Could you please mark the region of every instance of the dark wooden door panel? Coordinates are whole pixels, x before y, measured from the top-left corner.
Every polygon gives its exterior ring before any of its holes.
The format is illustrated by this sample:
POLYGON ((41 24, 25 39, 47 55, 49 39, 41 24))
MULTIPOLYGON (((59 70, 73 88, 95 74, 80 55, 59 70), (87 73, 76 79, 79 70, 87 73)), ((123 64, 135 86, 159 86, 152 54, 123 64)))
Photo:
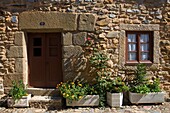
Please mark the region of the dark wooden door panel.
POLYGON ((47 61, 46 70, 48 73, 47 78, 48 79, 47 84, 50 86, 55 86, 59 83, 60 83, 62 79, 61 58, 61 34, 46 34, 46 38, 47 36, 46 41, 47 42, 46 45, 47 43, 46 48, 47 49, 46 52, 47 52, 46 55, 46 63, 47 61))
POLYGON ((29 43, 29 65, 30 69, 29 80, 29 85, 33 87, 56 87, 56 85, 62 81, 61 54, 61 34, 59 33, 38 33, 34 34, 30 33, 29 35, 28 33, 29 43))

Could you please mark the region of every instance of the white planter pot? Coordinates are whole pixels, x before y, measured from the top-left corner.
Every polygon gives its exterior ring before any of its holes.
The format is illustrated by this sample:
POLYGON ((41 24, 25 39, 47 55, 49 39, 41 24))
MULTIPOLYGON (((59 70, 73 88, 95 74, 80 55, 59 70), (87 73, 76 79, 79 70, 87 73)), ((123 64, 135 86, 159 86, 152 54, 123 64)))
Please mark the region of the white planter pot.
POLYGON ((12 98, 8 98, 7 101, 8 108, 9 107, 29 107, 29 101, 31 98, 31 94, 26 95, 28 96, 23 96, 21 99, 17 100, 16 99, 14 103, 14 100, 12 98))
POLYGON ((123 102, 123 93, 113 93, 107 92, 107 104, 112 107, 121 107, 123 102))
POLYGON ((149 93, 145 94, 135 93, 129 92, 129 98, 130 102, 135 104, 142 103, 163 103, 164 102, 164 98, 165 92, 161 92, 149 93))
POLYGON ((67 99, 66 100, 66 105, 69 106, 98 106, 99 104, 99 95, 88 95, 84 96, 84 97, 77 101, 71 101, 67 99))

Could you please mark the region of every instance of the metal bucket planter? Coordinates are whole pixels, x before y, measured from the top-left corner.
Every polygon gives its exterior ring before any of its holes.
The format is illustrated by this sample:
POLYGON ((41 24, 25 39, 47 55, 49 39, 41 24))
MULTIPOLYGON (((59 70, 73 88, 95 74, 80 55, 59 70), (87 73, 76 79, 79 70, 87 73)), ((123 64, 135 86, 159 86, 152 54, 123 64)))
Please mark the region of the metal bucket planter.
POLYGON ((31 98, 31 94, 26 95, 28 96, 23 96, 21 99, 13 101, 15 100, 11 98, 11 97, 7 99, 7 103, 8 107, 29 107, 29 101, 31 98))
POLYGON ((107 92, 107 104, 112 107, 121 107, 123 103, 123 93, 113 93, 107 92))
POLYGON ((149 93, 145 94, 135 93, 129 92, 129 98, 130 102, 134 104, 147 103, 163 103, 164 102, 164 98, 165 92, 161 92, 149 93))
POLYGON ((69 106, 73 106, 71 107, 78 106, 98 106, 99 104, 99 95, 87 95, 85 96, 79 100, 77 101, 71 101, 67 99, 66 100, 66 105, 69 106))

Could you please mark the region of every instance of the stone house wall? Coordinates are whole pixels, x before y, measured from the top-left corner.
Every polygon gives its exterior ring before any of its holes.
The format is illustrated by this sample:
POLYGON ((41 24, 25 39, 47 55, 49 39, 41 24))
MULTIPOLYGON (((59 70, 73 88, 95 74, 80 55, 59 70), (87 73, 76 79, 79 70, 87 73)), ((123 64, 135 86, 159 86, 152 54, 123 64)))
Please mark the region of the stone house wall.
POLYGON ((27 84, 28 73, 27 42, 27 32, 62 32, 63 72, 64 80, 79 78, 85 78, 90 81, 94 77, 89 73, 90 67, 88 63, 88 55, 86 55, 86 50, 92 48, 85 48, 84 45, 87 37, 97 40, 96 47, 106 51, 110 56, 110 69, 114 76, 126 76, 129 80, 136 66, 129 66, 125 65, 125 59, 124 55, 125 51, 125 31, 153 31, 154 37, 154 57, 153 64, 149 67, 148 74, 160 77, 164 89, 168 92, 170 92, 170 3, 166 0, 94 0, 24 0, 1 0, 0 3, 0 78, 0 88, 2 89, 1 93, 3 93, 3 88, 8 89, 11 85, 11 81, 14 80, 23 79, 25 84, 27 84), (49 23, 44 26, 39 26, 39 22, 42 22, 49 23))

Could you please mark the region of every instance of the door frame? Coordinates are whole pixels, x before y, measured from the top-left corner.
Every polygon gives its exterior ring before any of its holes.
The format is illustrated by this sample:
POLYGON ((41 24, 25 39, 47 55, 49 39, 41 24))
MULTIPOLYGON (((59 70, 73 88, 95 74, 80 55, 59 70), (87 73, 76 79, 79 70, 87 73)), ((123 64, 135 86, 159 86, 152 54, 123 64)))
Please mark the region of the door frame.
POLYGON ((60 36, 61 40, 60 39, 61 43, 60 41, 61 45, 61 49, 60 47, 61 51, 61 61, 62 59, 61 64, 61 72, 62 76, 61 74, 62 78, 61 82, 63 82, 64 78, 63 67, 63 50, 62 52, 63 48, 63 33, 61 32, 45 32, 41 31, 37 32, 36 31, 32 31, 30 32, 25 32, 25 36, 26 44, 27 48, 26 46, 27 51, 26 49, 27 53, 27 59, 28 69, 28 73, 26 79, 27 82, 26 83, 28 86, 28 88, 36 88, 38 87, 34 87, 30 86, 30 82, 29 78, 30 74, 30 70, 29 61, 30 63, 29 52, 30 52, 29 49, 29 43, 30 45, 29 40, 28 34, 30 34, 28 33, 34 34, 38 33, 37 34, 39 33, 46 34, 50 33, 48 34, 52 33, 56 34, 54 33, 61 33, 61 38, 60 36))

